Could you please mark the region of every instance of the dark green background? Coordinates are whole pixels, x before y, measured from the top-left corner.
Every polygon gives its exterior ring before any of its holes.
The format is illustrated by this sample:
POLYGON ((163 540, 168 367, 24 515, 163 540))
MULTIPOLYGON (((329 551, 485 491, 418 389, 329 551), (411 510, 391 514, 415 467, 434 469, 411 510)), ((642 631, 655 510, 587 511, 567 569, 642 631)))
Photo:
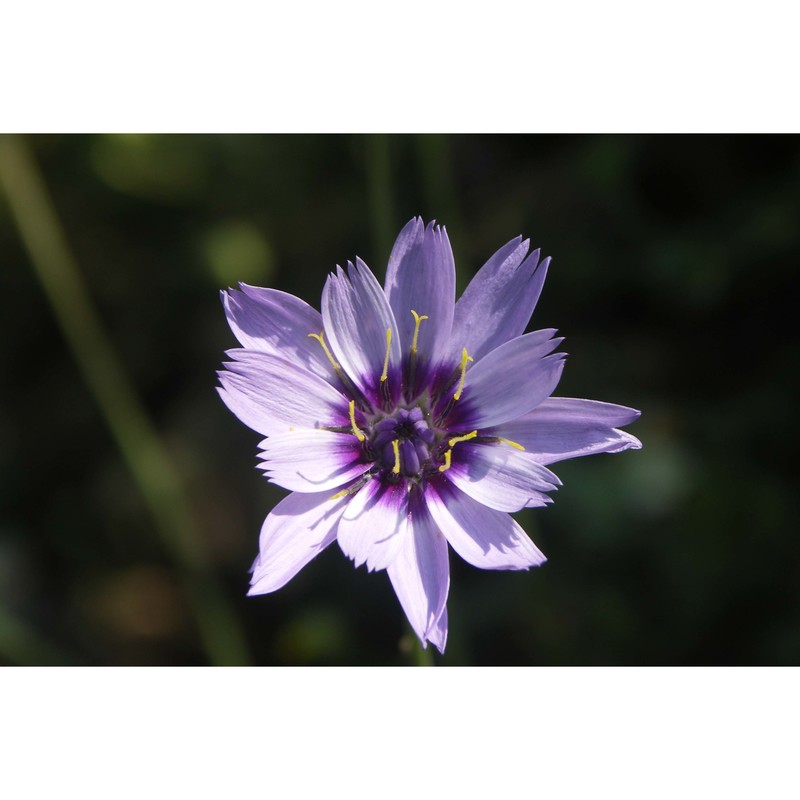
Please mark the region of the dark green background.
MULTIPOLYGON (((448 228, 459 272, 459 290, 494 249, 521 233, 554 259, 532 327, 558 327, 570 357, 557 393, 633 405, 644 413, 629 430, 643 440, 644 450, 564 462, 553 467, 565 483, 551 508, 519 514, 520 521, 551 560, 541 569, 520 573, 476 571, 451 552, 450 640, 441 664, 509 665, 796 664, 800 659, 800 558, 796 469, 797 277, 800 252, 800 141, 797 137, 639 136, 313 136, 41 136, 28 139, 108 336, 184 479, 197 520, 196 534, 245 633, 251 662, 265 664, 406 664, 421 660, 385 574, 355 570, 335 544, 276 595, 245 598, 262 519, 284 493, 266 484, 254 468, 258 436, 238 422, 215 395, 215 374, 226 348, 235 346, 216 293, 239 280, 293 292, 317 307, 327 271, 360 254, 382 280, 391 241, 410 216, 434 217, 448 228)), ((0 661, 6 663, 209 664, 179 572, 59 330, 0 191, 0 610, 0 661)))

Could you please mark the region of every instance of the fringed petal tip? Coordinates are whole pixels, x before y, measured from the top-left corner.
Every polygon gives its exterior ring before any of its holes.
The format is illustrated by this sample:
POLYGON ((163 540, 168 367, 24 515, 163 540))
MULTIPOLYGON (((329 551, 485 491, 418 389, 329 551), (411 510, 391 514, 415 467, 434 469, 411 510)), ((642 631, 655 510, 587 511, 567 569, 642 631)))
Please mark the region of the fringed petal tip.
POLYGON ((446 647, 448 632, 448 625, 447 610, 445 606, 442 611, 441 615, 431 627, 421 635, 415 632, 423 650, 427 650, 428 643, 433 644, 436 649, 443 655, 446 647))
POLYGON ((530 240, 517 236, 497 251, 475 275, 456 305, 450 348, 452 352, 458 353, 465 346, 477 361, 501 345, 521 335, 527 326, 541 294, 550 261, 549 257, 541 261, 539 248, 528 255, 530 240))

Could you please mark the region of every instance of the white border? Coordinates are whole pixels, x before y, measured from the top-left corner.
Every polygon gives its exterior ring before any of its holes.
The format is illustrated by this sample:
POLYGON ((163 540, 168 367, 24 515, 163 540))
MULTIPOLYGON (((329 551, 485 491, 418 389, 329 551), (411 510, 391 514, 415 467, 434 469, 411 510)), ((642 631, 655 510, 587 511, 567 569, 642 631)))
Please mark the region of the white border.
POLYGON ((577 669, 536 668, 452 669, 76 669, 4 669, 0 689, 4 720, 0 740, 8 797, 38 798, 79 788, 81 798, 147 797, 492 797, 737 798, 797 796, 796 727, 800 703, 795 669, 577 669))
POLYGON ((757 5, 678 0, 665 4, 644 4, 630 0, 539 2, 496 0, 489 5, 410 0, 400 5, 350 0, 333 3, 274 3, 231 0, 223 5, 159 0, 119 5, 83 0, 61 3, 33 0, 4 10, 0 71, 4 78, 0 130, 31 132, 72 131, 345 132, 551 132, 798 131, 800 112, 794 99, 798 60, 790 4, 764 0, 757 5))

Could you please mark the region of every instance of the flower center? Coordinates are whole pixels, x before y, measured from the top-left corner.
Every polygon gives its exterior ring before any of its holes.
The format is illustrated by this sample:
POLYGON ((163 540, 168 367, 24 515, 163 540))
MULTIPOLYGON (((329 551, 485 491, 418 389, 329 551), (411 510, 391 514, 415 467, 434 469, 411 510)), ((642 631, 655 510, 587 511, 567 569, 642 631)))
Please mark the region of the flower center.
POLYGON ((390 416, 384 417, 371 426, 370 448, 374 454, 377 465, 388 475, 419 476, 431 457, 431 450, 436 441, 436 433, 428 424, 420 407, 416 407, 409 409, 399 408, 390 416))
MULTIPOLYGON (((359 392, 344 372, 325 342, 324 333, 308 333, 309 337, 316 339, 351 397, 360 396, 362 401, 357 415, 355 398, 349 401, 349 429, 363 447, 363 454, 373 465, 359 483, 334 496, 355 493, 369 479, 375 477, 394 483, 408 477, 417 483, 449 470, 453 464, 453 448, 460 443, 476 439, 479 435, 478 429, 462 433, 448 428, 448 412, 461 397, 464 389, 468 362, 475 361, 463 347, 460 365, 442 385, 415 387, 415 374, 421 323, 429 318, 412 309, 415 325, 405 374, 406 388, 403 392, 407 402, 417 397, 416 406, 387 408, 395 404, 386 396, 385 402, 371 403, 359 392), (443 395, 449 398, 442 409, 443 395), (431 409, 437 414, 432 418, 431 409)), ((386 347, 379 385, 388 385, 392 337, 392 328, 386 328, 386 347)), ((503 442, 521 450, 521 445, 499 437, 483 437, 486 441, 503 442)))

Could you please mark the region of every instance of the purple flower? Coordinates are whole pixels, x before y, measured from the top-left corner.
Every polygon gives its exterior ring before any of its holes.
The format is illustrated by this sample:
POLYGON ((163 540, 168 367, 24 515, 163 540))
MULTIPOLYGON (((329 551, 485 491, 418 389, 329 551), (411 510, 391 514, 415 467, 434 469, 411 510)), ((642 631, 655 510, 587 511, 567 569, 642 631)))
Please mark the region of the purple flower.
POLYGON ((618 429, 640 416, 634 409, 588 400, 551 397, 563 370, 565 354, 553 352, 562 340, 552 328, 523 334, 540 295, 550 261, 518 236, 495 253, 475 276, 460 299, 455 302, 455 266, 446 230, 413 218, 401 231, 393 248, 383 290, 363 260, 330 274, 322 293, 322 315, 298 298, 276 290, 247 286, 221 293, 228 321, 242 348, 229 351, 230 360, 219 374, 221 399, 242 422, 266 437, 260 444, 261 468, 270 481, 292 492, 274 508, 263 524, 249 595, 275 592, 334 540, 356 565, 387 572, 401 605, 424 647, 429 640, 443 653, 447 637, 448 543, 464 560, 480 568, 521 570, 542 564, 546 559, 508 512, 546 505, 561 481, 545 466, 562 459, 642 447, 636 438, 618 429))

